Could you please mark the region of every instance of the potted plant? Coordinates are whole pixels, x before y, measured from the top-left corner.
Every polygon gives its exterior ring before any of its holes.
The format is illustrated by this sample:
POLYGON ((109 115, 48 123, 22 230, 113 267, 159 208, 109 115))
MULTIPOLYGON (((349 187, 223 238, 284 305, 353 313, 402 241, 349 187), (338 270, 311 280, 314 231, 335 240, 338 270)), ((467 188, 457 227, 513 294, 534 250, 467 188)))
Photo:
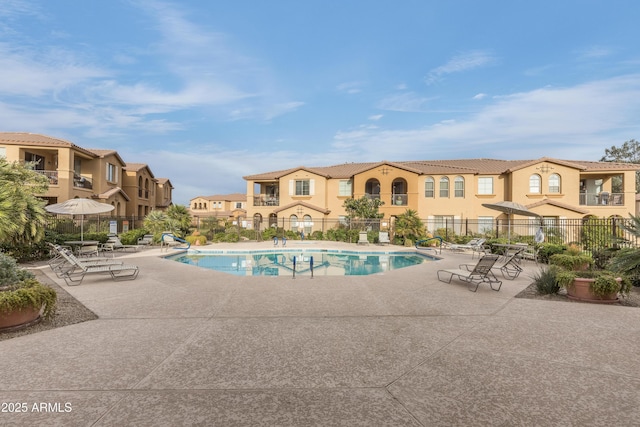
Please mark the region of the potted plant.
POLYGON ((57 296, 55 290, 43 285, 35 279, 31 272, 18 268, 14 259, 0 252, 0 331, 19 329, 36 323, 42 319, 52 316, 55 311, 57 296))
POLYGON ((559 286, 566 289, 568 298, 581 301, 603 303, 612 303, 618 301, 618 293, 628 294, 630 290, 630 282, 607 270, 590 270, 589 268, 593 263, 593 259, 588 255, 582 254, 576 246, 570 246, 564 253, 552 255, 549 260, 551 264, 561 267, 556 275, 556 280, 559 286))
POLYGON ((612 303, 618 301, 618 293, 629 294, 631 287, 630 282, 622 277, 618 277, 612 272, 605 270, 595 271, 591 270, 575 271, 562 270, 557 273, 556 278, 558 285, 566 289, 568 298, 580 301, 602 303, 612 303))

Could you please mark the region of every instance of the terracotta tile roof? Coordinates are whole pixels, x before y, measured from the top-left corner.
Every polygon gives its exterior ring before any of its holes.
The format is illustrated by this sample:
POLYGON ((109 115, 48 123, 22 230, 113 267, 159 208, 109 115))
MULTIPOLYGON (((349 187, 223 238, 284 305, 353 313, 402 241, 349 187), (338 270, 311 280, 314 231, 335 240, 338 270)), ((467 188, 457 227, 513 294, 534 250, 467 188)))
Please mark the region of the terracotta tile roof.
POLYGON ((100 158, 104 158, 107 156, 114 155, 121 163, 121 164, 125 165, 126 163, 121 157, 117 151, 109 149, 97 149, 90 148, 85 150, 92 152, 93 153, 100 158))
POLYGON ((96 154, 71 142, 65 140, 44 135, 22 132, 0 132, 0 143, 4 144, 15 145, 38 146, 61 147, 66 147, 74 149, 92 157, 96 157, 96 154))
POLYGON ((527 209, 532 210, 536 207, 544 205, 550 205, 579 213, 583 215, 588 214, 590 211, 571 205, 559 202, 549 199, 543 199, 543 200, 536 202, 532 204, 526 205, 527 209))
POLYGON ((136 172, 136 173, 141 171, 141 170, 146 168, 152 178, 155 178, 153 174, 153 173, 148 165, 143 163, 133 163, 127 162, 123 168, 123 170, 127 171, 136 172))
POLYGON ((364 163, 348 163, 323 167, 306 167, 302 166, 295 168, 242 177, 246 180, 258 181, 263 180, 276 180, 286 175, 301 169, 330 178, 349 178, 361 172, 385 165, 396 167, 424 175, 457 174, 476 174, 497 175, 511 172, 535 164, 543 162, 554 163, 586 171, 640 170, 640 164, 565 160, 544 157, 539 159, 519 160, 505 160, 480 158, 472 159, 436 160, 412 161, 402 161, 392 162, 388 161, 364 163))

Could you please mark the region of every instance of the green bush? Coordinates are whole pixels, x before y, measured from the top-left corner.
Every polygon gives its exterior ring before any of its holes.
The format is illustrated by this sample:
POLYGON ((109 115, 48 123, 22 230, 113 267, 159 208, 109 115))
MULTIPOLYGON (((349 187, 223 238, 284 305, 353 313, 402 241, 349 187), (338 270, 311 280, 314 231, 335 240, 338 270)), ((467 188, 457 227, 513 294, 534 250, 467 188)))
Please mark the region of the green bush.
POLYGON ((144 236, 145 234, 149 234, 146 229, 133 229, 135 230, 130 230, 119 235, 120 240, 123 245, 134 245, 138 244, 138 240, 144 236))
POLYGON ((196 245, 196 241, 200 241, 200 245, 204 245, 208 242, 206 236, 200 235, 198 236, 190 235, 185 237, 185 240, 191 245, 196 245))
POLYGON ((550 266, 549 268, 543 268, 538 272, 533 275, 533 282, 535 285, 538 293, 542 295, 554 294, 558 293, 560 287, 557 281, 556 276, 558 271, 558 267, 554 266, 550 266))
POLYGON ((538 252, 538 257, 540 262, 545 263, 549 263, 549 259, 552 255, 556 254, 560 254, 564 252, 566 248, 566 245, 548 243, 544 243, 539 246, 538 252))

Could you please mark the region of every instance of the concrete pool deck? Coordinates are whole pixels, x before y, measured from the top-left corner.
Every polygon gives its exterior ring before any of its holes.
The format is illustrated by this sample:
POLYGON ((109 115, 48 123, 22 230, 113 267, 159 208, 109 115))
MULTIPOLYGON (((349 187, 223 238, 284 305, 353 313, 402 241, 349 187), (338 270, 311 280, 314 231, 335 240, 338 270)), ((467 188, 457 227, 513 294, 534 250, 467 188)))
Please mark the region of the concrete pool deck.
MULTIPOLYGON (((637 425, 640 418, 640 308, 522 299, 513 297, 529 285, 537 265, 525 262, 525 271, 516 281, 505 280, 499 293, 482 284, 475 294, 462 282, 442 283, 437 280, 436 270, 474 262, 469 255, 443 251, 442 260, 371 276, 267 277, 238 277, 162 259, 159 248, 119 256, 141 267, 136 281, 113 282, 105 276, 87 276, 81 286, 69 287, 43 267, 42 271, 98 315, 99 319, 0 342, 0 425, 122 426, 237 425, 291 426, 330 425, 360 426, 509 425, 553 426, 564 425, 637 425)), ((400 249, 392 246, 363 246, 323 243, 332 247, 384 251, 400 249)), ((238 244, 233 247, 250 249, 274 247, 271 242, 238 244)))

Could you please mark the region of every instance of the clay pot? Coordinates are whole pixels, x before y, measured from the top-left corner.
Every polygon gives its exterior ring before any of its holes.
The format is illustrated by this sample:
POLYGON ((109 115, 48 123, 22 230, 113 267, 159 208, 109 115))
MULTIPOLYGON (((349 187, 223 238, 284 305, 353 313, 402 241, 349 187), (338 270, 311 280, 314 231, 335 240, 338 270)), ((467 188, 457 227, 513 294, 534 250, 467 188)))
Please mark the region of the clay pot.
POLYGON ((41 309, 37 309, 33 307, 26 307, 19 310, 12 311, 7 313, 0 312, 0 331, 14 330, 29 326, 36 323, 40 320, 41 309))
MULTIPOLYGON (((596 280, 591 278, 575 278, 572 286, 567 288, 567 296, 569 299, 586 302, 607 304, 608 303, 614 303, 618 301, 618 293, 617 291, 607 295, 595 295, 590 289, 590 285, 596 280)), ((618 283, 621 283, 621 279, 617 278, 618 283)))

